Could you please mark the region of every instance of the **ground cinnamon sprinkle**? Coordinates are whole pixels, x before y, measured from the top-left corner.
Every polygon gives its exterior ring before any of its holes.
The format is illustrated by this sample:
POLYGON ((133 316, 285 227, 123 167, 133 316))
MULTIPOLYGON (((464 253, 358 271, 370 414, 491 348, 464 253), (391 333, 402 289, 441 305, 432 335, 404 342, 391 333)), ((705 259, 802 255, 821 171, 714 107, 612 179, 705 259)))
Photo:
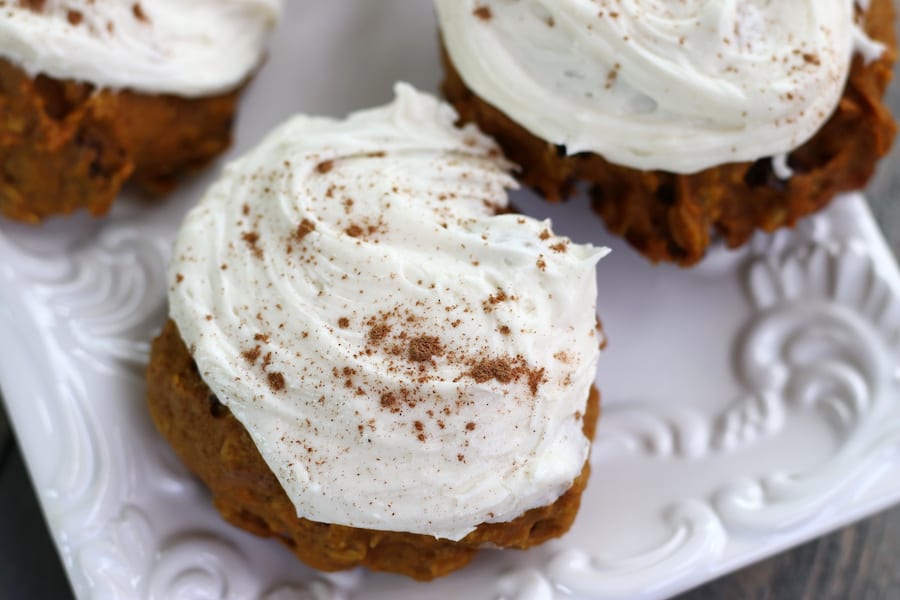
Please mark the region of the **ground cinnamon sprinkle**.
POLYGON ((479 6, 473 10, 473 15, 480 19, 484 21, 489 21, 492 17, 492 12, 490 8, 486 6, 479 6))
POLYGON ((345 231, 346 234, 352 237, 358 237, 362 235, 364 231, 359 225, 355 224, 351 224, 345 231))
POLYGON ((476 363, 465 375, 472 377, 478 383, 482 383, 494 379, 501 383, 510 383, 514 378, 514 370, 508 359, 502 358, 493 358, 489 359, 483 359, 476 363))
POLYGON ((438 338, 433 336, 422 336, 411 339, 408 346, 407 357, 414 362, 422 362, 430 360, 434 356, 439 356, 443 354, 443 348, 438 338))
POLYGON ((496 293, 489 296, 482 304, 483 308, 485 312, 492 312, 494 306, 502 302, 504 302, 510 299, 504 290, 498 289, 496 293))
POLYGON ((487 301, 491 304, 496 304, 504 301, 508 298, 504 290, 500 289, 496 295, 490 295, 487 301))
POLYGON ((270 372, 267 376, 269 386, 273 391, 277 392, 283 390, 285 387, 285 379, 282 373, 278 372, 270 372))
POLYGON ((398 412, 398 400, 396 396, 393 392, 386 392, 381 395, 380 399, 380 403, 382 407, 390 410, 393 412, 398 412))
POLYGON ((334 165, 334 160, 328 160, 320 163, 316 166, 316 171, 321 174, 325 174, 329 172, 333 169, 334 165))
POLYGON ((382 323, 371 326, 367 336, 369 343, 376 344, 383 340, 391 331, 391 327, 382 323))
POLYGON ((139 3, 132 4, 132 11, 134 16, 137 20, 145 23, 149 22, 149 19, 144 11, 142 7, 139 3))
POLYGON ((350 322, 348 318, 346 317, 340 317, 338 321, 338 326, 345 329, 349 327, 350 326, 350 322))
POLYGON ((259 234, 255 232, 243 232, 241 237, 256 258, 261 259, 263 258, 263 251, 257 244, 259 240, 259 234))
POLYGON ((507 358, 483 358, 472 364, 470 370, 462 375, 473 378, 478 384, 493 379, 503 384, 517 381, 522 377, 526 378, 531 394, 535 395, 544 380, 545 368, 538 369, 530 368, 521 356, 517 356, 515 360, 507 358))
POLYGON ((535 395, 541 383, 543 383, 545 370, 543 367, 539 369, 532 369, 527 371, 527 375, 529 388, 532 395, 535 395))
POLYGON ((301 241, 310 233, 315 230, 315 223, 314 223, 308 219, 304 218, 298 226, 295 235, 296 240, 301 241))
POLYGON ((258 345, 253 348, 253 349, 242 352, 241 356, 251 364, 255 364, 255 363, 261 354, 260 346, 258 345))
POLYGON ((46 0, 20 0, 22 6, 33 11, 37 12, 41 12, 45 9, 46 0))

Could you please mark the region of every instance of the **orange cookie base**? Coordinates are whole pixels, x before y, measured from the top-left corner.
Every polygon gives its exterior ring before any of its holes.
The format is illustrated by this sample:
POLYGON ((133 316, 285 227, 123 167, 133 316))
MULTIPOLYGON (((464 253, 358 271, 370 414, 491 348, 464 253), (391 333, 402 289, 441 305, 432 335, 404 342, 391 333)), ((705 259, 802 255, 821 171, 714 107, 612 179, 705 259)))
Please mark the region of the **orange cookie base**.
MULTIPOLYGON (((877 161, 888 152, 897 129, 883 98, 896 52, 893 3, 889 0, 873 0, 866 14, 865 29, 872 38, 888 45, 883 57, 867 65, 859 55, 855 56, 848 84, 837 109, 825 126, 808 143, 791 153, 787 161, 796 174, 785 182, 774 176, 769 158, 750 163, 726 164, 686 176, 660 171, 641 171, 615 165, 592 153, 565 156, 564 150, 531 134, 496 108, 479 98, 467 87, 444 51, 446 74, 442 92, 456 108, 462 122, 475 122, 484 132, 496 138, 509 158, 522 167, 521 179, 553 202, 569 196, 578 180, 591 183, 594 208, 612 232, 624 237, 651 261, 669 261, 688 267, 702 259, 714 233, 722 237, 730 248, 744 244, 756 230, 772 231, 783 226, 793 226, 797 220, 826 206, 836 193, 862 188, 873 173, 877 161)), ((690 152, 689 140, 685 142, 685 152, 690 152)))
MULTIPOLYGON (((263 460, 246 430, 215 397, 203 381, 174 323, 170 320, 154 342, 147 374, 149 407, 154 423, 182 460, 211 489, 215 506, 226 520, 241 528, 261 536, 275 537, 290 548, 304 562, 320 570, 333 571, 363 565, 373 569, 403 574, 418 580, 428 580, 445 575, 466 565, 482 546, 523 549, 561 535, 569 529, 577 513, 590 470, 588 462, 569 490, 551 505, 532 509, 510 522, 483 524, 458 543, 425 535, 371 530, 315 522, 296 517, 296 510, 274 475, 263 460)), ((584 431, 592 440, 599 411, 599 393, 592 389, 584 418, 584 431)))
POLYGON ((85 209, 96 216, 106 213, 123 184, 130 179, 149 192, 156 194, 171 190, 177 178, 205 165, 230 145, 232 123, 240 90, 216 96, 194 99, 143 94, 130 91, 97 90, 89 84, 54 79, 42 75, 32 78, 8 61, 0 59, 0 215, 34 224, 47 217, 85 209))

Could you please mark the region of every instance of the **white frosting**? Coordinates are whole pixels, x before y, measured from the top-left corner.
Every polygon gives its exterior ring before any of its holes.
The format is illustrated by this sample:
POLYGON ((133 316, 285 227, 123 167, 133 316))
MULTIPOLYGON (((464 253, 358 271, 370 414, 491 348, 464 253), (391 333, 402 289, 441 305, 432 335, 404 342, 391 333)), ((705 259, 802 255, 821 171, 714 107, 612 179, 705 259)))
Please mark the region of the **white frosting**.
POLYGON ((884 54, 887 48, 885 44, 879 41, 872 39, 861 27, 857 26, 854 30, 854 49, 863 59, 867 65, 881 58, 884 54))
POLYGON ((493 141, 471 127, 456 129, 453 109, 401 83, 394 103, 337 120, 297 116, 275 130, 256 149, 230 166, 183 223, 170 268, 170 311, 207 384, 243 424, 303 518, 364 528, 412 532, 459 540, 481 522, 502 522, 557 499, 581 472, 590 445, 582 431, 582 415, 594 376, 600 340, 595 329, 595 263, 607 252, 550 234, 550 223, 496 211, 507 206, 507 189, 516 186, 493 141))
POLYGON ((18 65, 31 75, 44 74, 57 78, 84 81, 102 87, 132 89, 149 93, 168 93, 191 97, 210 95, 234 89, 244 81, 258 65, 264 53, 266 38, 280 16, 282 0, 45 0, 40 8, 27 8, 24 2, 0 1, 0 56, 18 65))
POLYGON ((788 164, 788 153, 781 153, 771 157, 771 166, 773 174, 780 180, 788 180, 793 177, 794 171, 788 164))
POLYGON ((854 20, 855 0, 686 0, 678 2, 662 0, 435 0, 445 43, 454 64, 467 86, 534 134, 550 142, 564 145, 570 154, 589 150, 614 163, 634 168, 690 173, 728 162, 749 161, 792 151, 813 136, 830 116, 843 93, 855 45, 867 50, 867 58, 879 48, 869 47, 854 20))

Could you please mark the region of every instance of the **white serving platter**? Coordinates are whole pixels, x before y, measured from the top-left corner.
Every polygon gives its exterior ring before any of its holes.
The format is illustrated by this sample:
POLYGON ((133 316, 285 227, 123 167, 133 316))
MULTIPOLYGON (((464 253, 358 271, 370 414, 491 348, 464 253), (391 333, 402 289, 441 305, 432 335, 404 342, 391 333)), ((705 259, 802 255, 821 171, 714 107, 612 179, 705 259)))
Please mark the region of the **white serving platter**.
MULTIPOLYGON (((567 536, 527 552, 484 551, 466 570, 428 584, 362 570, 323 575, 305 567, 275 541, 258 539, 222 522, 203 488, 189 476, 154 430, 145 408, 143 372, 151 337, 166 319, 164 272, 170 245, 181 218, 214 176, 220 165, 186 184, 166 202, 150 203, 125 195, 106 219, 94 220, 82 215, 32 228, 0 220, 0 386, 51 531, 77 596, 84 599, 171 598, 461 598, 628 598, 648 600, 666 597, 900 502, 900 274, 861 195, 847 195, 794 230, 757 238, 738 252, 716 247, 702 264, 690 270, 652 266, 606 232, 584 198, 553 207, 522 191, 513 200, 527 214, 552 217, 558 232, 614 248, 598 269, 600 313, 610 340, 597 376, 605 407, 592 456, 594 472, 575 526, 567 536)), ((395 79, 434 91, 441 77, 430 2, 292 0, 268 60, 245 100, 232 156, 252 146, 265 131, 296 111, 335 115, 389 101, 395 79)))

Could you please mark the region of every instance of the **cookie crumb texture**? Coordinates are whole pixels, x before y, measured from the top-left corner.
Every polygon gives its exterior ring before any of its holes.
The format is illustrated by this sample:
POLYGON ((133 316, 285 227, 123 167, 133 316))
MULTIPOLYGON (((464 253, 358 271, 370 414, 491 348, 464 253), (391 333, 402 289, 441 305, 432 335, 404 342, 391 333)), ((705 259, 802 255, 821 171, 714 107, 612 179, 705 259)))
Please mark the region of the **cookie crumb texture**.
MULTIPOLYGON (((580 178, 590 184, 593 207, 612 232, 626 238, 632 246, 654 262, 664 261, 689 266, 701 261, 715 233, 732 249, 745 243, 756 230, 771 231, 796 224, 799 219, 824 208, 837 193, 862 188, 872 175, 878 160, 888 152, 896 132, 895 123, 883 99, 897 50, 892 0, 873 0, 865 16, 864 28, 870 37, 888 46, 882 58, 866 64, 859 53, 854 58, 847 86, 837 109, 825 126, 808 142, 788 155, 788 163, 795 175, 787 181, 776 178, 769 157, 753 162, 727 164, 686 175, 657 171, 642 171, 614 165, 591 152, 567 156, 564 150, 533 135, 496 108, 479 98, 467 87, 446 54, 442 52, 446 73, 442 92, 458 111, 462 122, 476 122, 481 130, 497 139, 510 159, 522 167, 521 179, 552 202, 567 198, 580 178)), ((690 152, 689 141, 685 142, 685 152, 690 152)))
POLYGON ((179 177, 201 168, 230 145, 232 120, 240 90, 220 95, 194 99, 95 88, 91 85, 39 75, 33 78, 6 60, 0 59, 0 214, 24 222, 37 223, 46 217, 86 209, 93 215, 105 215, 125 181, 131 181, 154 196, 170 191, 179 177))
MULTIPOLYGON (((335 571, 363 565, 371 569, 403 574, 418 580, 430 580, 450 573, 466 565, 482 546, 525 549, 567 532, 575 517, 591 470, 588 462, 568 491, 552 504, 530 510, 511 522, 482 524, 458 543, 425 535, 363 529, 315 522, 297 517, 294 506, 262 458, 245 429, 215 397, 203 381, 174 323, 170 320, 154 342, 147 377, 150 412, 156 426, 184 462, 211 490, 215 506, 227 521, 257 535, 276 538, 287 546, 305 563, 320 570, 335 571)), ((584 433, 592 439, 599 410, 599 394, 592 388, 584 417, 584 433)))

